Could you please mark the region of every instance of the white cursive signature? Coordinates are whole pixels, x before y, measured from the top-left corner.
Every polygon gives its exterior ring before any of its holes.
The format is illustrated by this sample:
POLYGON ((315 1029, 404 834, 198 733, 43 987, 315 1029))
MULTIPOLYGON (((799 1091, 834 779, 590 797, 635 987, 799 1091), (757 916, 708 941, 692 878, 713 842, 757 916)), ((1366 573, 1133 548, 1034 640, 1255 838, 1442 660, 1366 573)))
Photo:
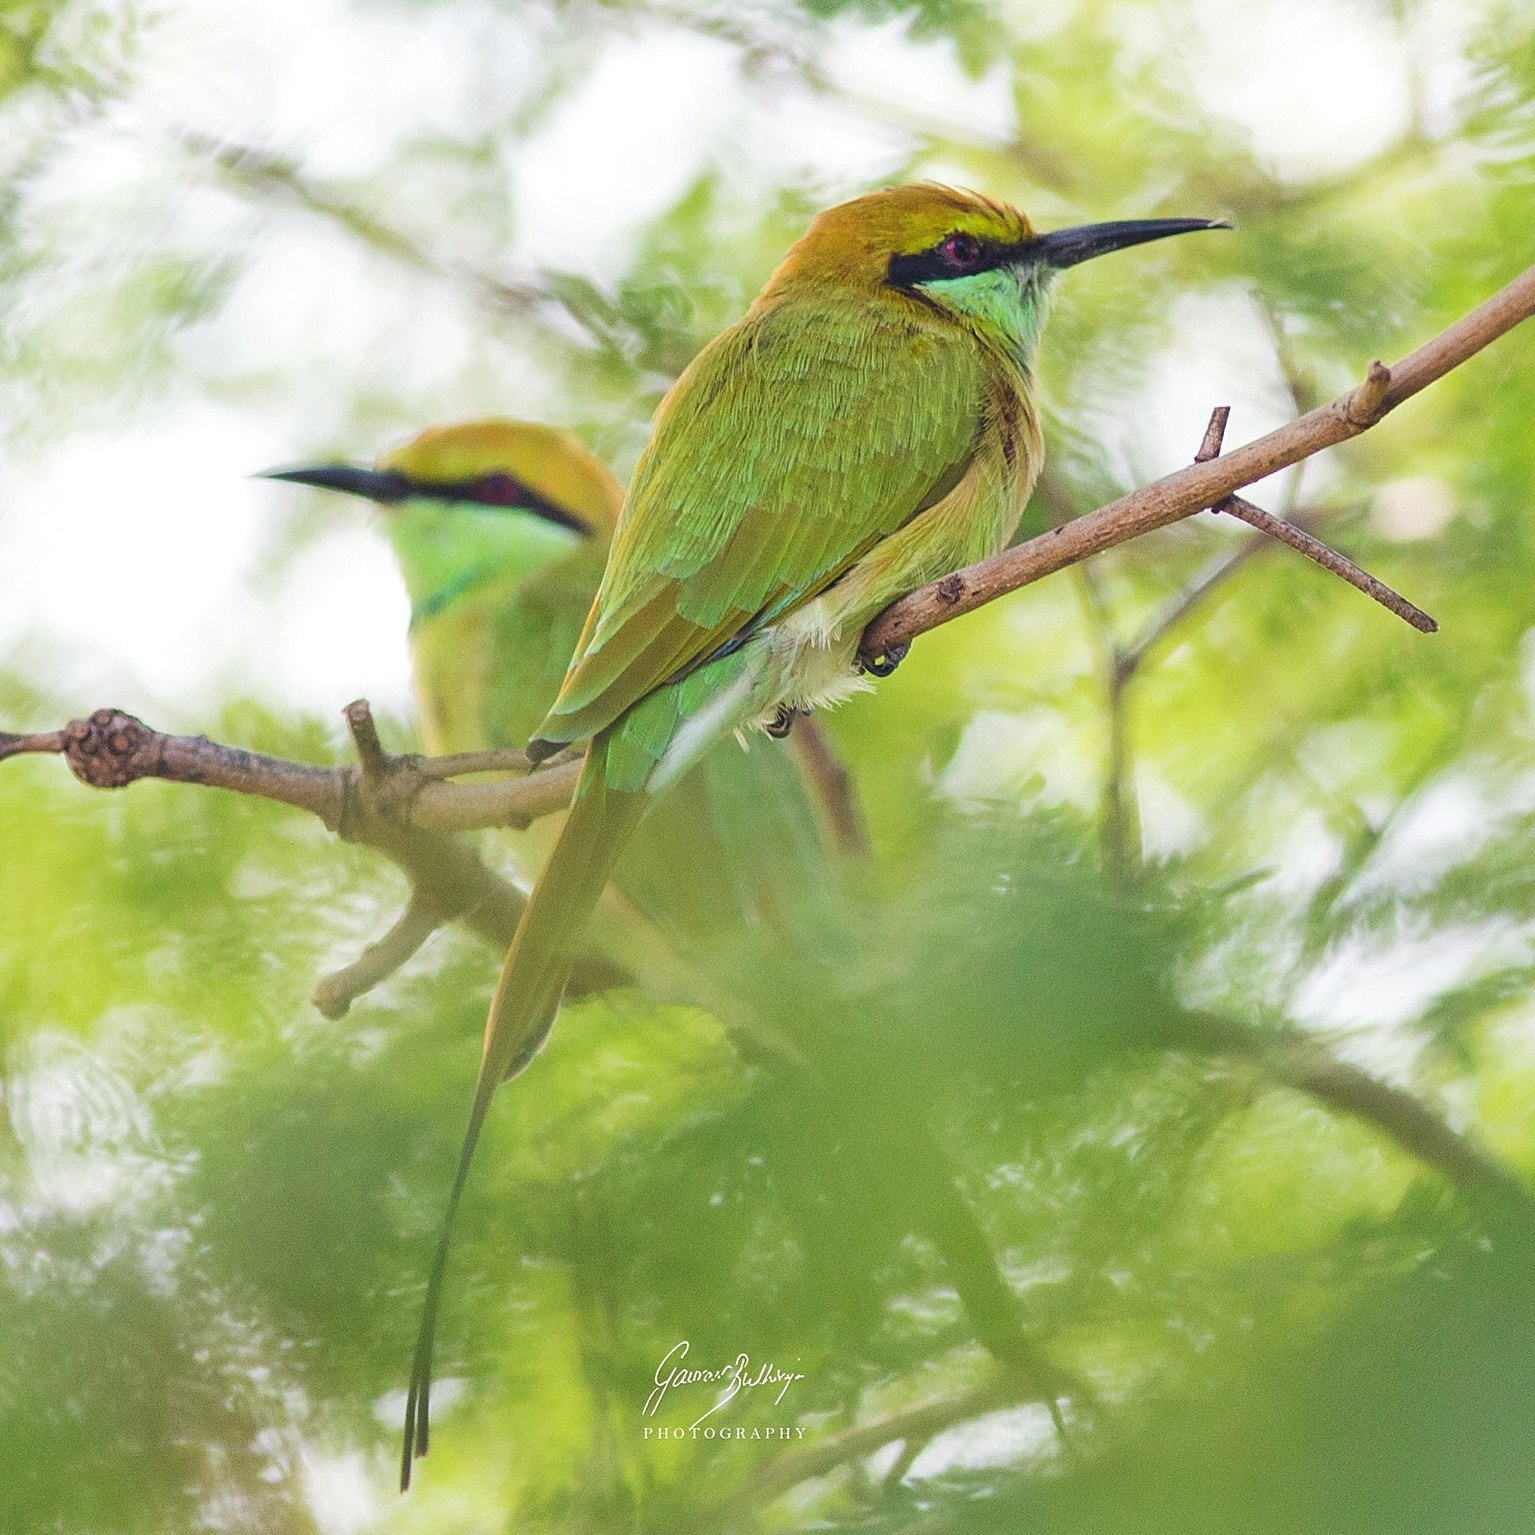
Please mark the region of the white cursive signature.
POLYGON ((765 1385, 779 1386, 774 1405, 780 1404, 789 1386, 805 1378, 804 1374, 784 1371, 771 1363, 760 1364, 753 1375, 749 1355, 742 1351, 731 1363, 712 1369, 686 1368, 685 1362, 690 1346, 684 1339, 672 1347, 659 1364, 654 1377, 655 1387, 647 1399, 643 1411, 643 1416, 654 1416, 659 1410, 669 1389, 674 1386, 728 1382, 727 1388, 715 1403, 694 1422, 694 1428, 733 1399, 742 1391, 765 1385))

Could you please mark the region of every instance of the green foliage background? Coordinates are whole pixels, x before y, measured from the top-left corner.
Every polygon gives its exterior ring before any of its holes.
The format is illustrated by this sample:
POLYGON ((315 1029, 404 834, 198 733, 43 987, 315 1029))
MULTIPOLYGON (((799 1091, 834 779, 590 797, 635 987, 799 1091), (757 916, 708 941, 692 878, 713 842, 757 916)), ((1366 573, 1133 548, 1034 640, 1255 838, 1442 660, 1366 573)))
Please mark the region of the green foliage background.
MULTIPOLYGON (((335 1024, 308 1006, 314 980, 379 931, 403 894, 395 872, 276 807, 170 785, 92 796, 46 759, 0 770, 0 1009, 7 1116, 0 1132, 0 1518, 4 1531, 623 1531, 1526 1532, 1535 1520, 1535 1013, 1535 781, 1527 634, 1534 622, 1535 332, 1513 334, 1355 444, 1261 492, 1436 614, 1444 632, 1427 641, 1313 568, 1201 517, 924 637, 901 672, 827 721, 854 774, 875 838, 868 868, 834 869, 775 926, 729 927, 662 996, 641 987, 569 1006, 547 1050, 494 1114, 465 1205, 440 1341, 441 1406, 417 1491, 390 1491, 407 1356, 496 959, 454 932, 335 1024), (778 1404, 759 1388, 708 1421, 797 1438, 656 1439, 704 1411, 707 1387, 676 1388, 658 1418, 641 1414, 659 1361, 680 1338, 710 1367, 744 1352, 802 1375, 778 1404), (1402 1102, 1464 1134, 1487 1159, 1456 1179, 1401 1127, 1402 1102), (1064 1435, 1029 1384, 1059 1385, 1064 1435), (1329 1092, 1316 1051, 1356 1072, 1329 1092)), ((616 36, 696 32, 729 49, 747 82, 783 80, 906 135, 888 178, 937 174, 1019 202, 1044 224, 1165 212, 1230 215, 1236 236, 1156 247, 1072 275, 1046 337, 1049 467, 1024 531, 1080 513, 1194 451, 1207 399, 1171 447, 1135 435, 1186 338, 1262 375, 1277 420, 1411 348, 1535 260, 1535 22, 1517 3, 1432 9, 1414 0, 1356 0, 1411 84, 1413 112, 1391 143, 1325 173, 1280 170, 1194 90, 1189 61, 1210 12, 1194 1, 776 0, 735 7, 592 0, 480 7, 525 26, 540 68, 478 137, 405 137, 375 173, 346 181, 173 133, 160 194, 56 195, 49 169, 154 88, 168 9, 42 0, 0 5, 0 388, 12 447, 153 405, 236 286, 251 235, 273 217, 306 219, 474 321, 479 346, 429 386, 361 359, 309 453, 359 453, 430 418, 511 409, 573 423, 623 470, 668 379, 740 309, 814 208, 857 187, 834 178, 756 185, 721 155, 641 237, 620 281, 548 268, 494 287, 498 244, 519 220, 504 169, 616 36), (1014 130, 990 137, 839 86, 826 52, 893 29, 1011 93, 1014 130)), ((196 725, 219 738, 316 761, 342 759, 332 726, 234 699, 196 725)), ((6 728, 57 723, 48 669, 23 651, 0 678, 6 728)), ((427 19, 468 3, 355 3, 353 14, 427 19)), ((297 387, 271 374, 204 381, 229 397, 297 387)))

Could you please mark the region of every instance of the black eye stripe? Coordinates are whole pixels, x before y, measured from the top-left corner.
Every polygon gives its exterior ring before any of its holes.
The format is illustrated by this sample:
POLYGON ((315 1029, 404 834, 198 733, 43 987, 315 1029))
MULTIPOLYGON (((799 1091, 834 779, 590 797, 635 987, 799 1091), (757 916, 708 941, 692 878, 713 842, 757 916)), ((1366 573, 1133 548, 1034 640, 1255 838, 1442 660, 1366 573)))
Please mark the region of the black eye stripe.
POLYGON ((396 499, 405 499, 407 495, 448 502, 471 503, 491 508, 528 511, 546 521, 566 528, 578 534, 589 536, 593 530, 586 520, 556 504, 504 471, 492 471, 475 478, 449 481, 405 481, 407 492, 396 499))
MULTIPOLYGON (((918 253, 892 255, 888 263, 887 280, 893 286, 909 288, 921 283, 967 276, 993 269, 1017 259, 1017 247, 979 239, 961 232, 947 234, 932 248, 918 253), (973 243, 975 253, 972 259, 955 260, 957 253, 951 248, 961 240, 973 243)), ((968 249, 962 254, 969 259, 968 249)))

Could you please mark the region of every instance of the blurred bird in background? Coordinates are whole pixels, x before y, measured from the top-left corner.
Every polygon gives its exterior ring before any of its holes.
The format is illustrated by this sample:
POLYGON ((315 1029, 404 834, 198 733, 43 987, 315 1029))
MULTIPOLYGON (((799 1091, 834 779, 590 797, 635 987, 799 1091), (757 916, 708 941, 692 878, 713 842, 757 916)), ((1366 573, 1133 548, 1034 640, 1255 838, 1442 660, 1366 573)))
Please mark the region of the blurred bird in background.
MULTIPOLYGON (((524 745, 554 702, 600 582, 624 493, 612 475, 572 434, 539 423, 492 419, 429 429, 367 467, 339 464, 273 471, 269 477, 366 497, 384 509, 381 524, 400 566, 411 606, 410 643, 418 726, 424 748, 435 755, 524 745)), ((831 746, 813 732, 802 732, 793 756, 766 742, 747 752, 730 740, 720 742, 641 828, 613 881, 622 895, 675 941, 703 941, 723 923, 776 920, 790 894, 826 872, 826 840, 845 853, 862 851, 862 822, 831 746)), ((548 850, 535 834, 532 856, 548 850)))

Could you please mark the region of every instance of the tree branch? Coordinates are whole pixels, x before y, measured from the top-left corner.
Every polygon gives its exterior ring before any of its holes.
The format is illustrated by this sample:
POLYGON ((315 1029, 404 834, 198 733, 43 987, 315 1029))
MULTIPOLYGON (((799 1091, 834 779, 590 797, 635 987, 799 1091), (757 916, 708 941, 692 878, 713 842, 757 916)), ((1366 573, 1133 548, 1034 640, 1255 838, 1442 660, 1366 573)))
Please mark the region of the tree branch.
POLYGON ((1434 619, 1373 576, 1304 530, 1263 510, 1239 495, 1232 495, 1211 510, 1231 515, 1296 550, 1366 594, 1422 633, 1436 633, 1439 626, 1434 619))
POLYGON ((1375 364, 1368 379, 1354 390, 1233 451, 1183 469, 1077 519, 961 571, 951 573, 892 604, 865 628, 859 651, 864 663, 876 671, 920 634, 1094 554, 1213 506, 1247 485, 1362 433, 1399 405, 1458 366, 1535 313, 1535 270, 1534 266, 1389 370, 1375 364))
POLYGON ((1514 1172, 1471 1140, 1455 1130, 1413 1093, 1376 1078, 1359 1066, 1337 1059, 1321 1040, 1298 1033, 1278 1036, 1211 1014, 1185 1014, 1174 1020, 1168 1042, 1175 1048, 1191 1048, 1210 1055, 1236 1057, 1253 1063, 1270 1081, 1305 1094, 1335 1110, 1374 1126, 1414 1159, 1439 1172, 1454 1188, 1467 1195, 1491 1194, 1522 1211, 1526 1219, 1535 1218, 1535 1201, 1514 1172))
POLYGON ((710 1510, 719 1514, 770 1502, 807 1479, 823 1476, 845 1462, 861 1459, 898 1440, 926 1442, 953 1426, 1012 1407, 1041 1402, 1041 1394, 1036 1384, 1018 1373, 1004 1370, 985 1383, 954 1396, 932 1399, 867 1423, 858 1424, 759 1465, 738 1490, 710 1510))
POLYGON ((314 1006, 327 1019, 335 1020, 345 1015, 354 1001, 384 981, 410 960, 448 919, 416 889, 406 909, 384 936, 366 948, 356 961, 322 979, 311 996, 314 1006))
MULTIPOLYGON (((463 760, 390 757, 382 751, 367 703, 359 701, 345 711, 360 760, 357 766, 322 768, 215 743, 207 738, 162 734, 122 711, 105 709, 56 731, 27 735, 0 733, 0 761, 23 754, 62 755, 76 777, 89 786, 115 790, 146 777, 213 787, 287 804, 315 815, 332 833, 381 852, 404 871, 413 888, 412 905, 391 932, 350 967, 321 983, 315 1003, 334 1017, 412 955, 433 929, 421 930, 430 917, 437 927, 457 919, 499 950, 509 945, 527 900, 521 892, 486 866, 471 846, 448 832, 504 825, 521 827, 567 803, 580 767, 576 762, 496 783, 464 785, 441 781, 445 771, 482 771, 488 764, 484 753, 463 760)), ((628 973, 604 957, 584 953, 572 973, 572 995, 627 983, 628 973)))
POLYGON ((523 828, 566 805, 579 775, 579 761, 568 756, 557 766, 529 773, 522 753, 477 753, 438 759, 383 754, 367 703, 349 704, 346 716, 359 752, 360 766, 323 768, 222 745, 206 738, 166 735, 121 710, 102 709, 57 731, 30 735, 0 734, 0 760, 26 753, 62 754, 77 778, 93 788, 120 788, 145 777, 203 785, 282 802, 310 812, 348 840, 369 841, 385 823, 392 831, 459 832, 501 827, 523 828), (451 776, 519 766, 523 775, 488 783, 462 784, 443 781, 451 776))
POLYGON ((575 305, 565 302, 553 284, 531 277, 507 277, 487 270, 467 259, 440 251, 408 231, 368 211, 337 188, 308 176, 297 162, 268 150, 187 130, 178 136, 185 149, 212 164, 233 184, 327 220, 377 252, 407 268, 461 290, 491 315, 545 323, 575 324, 592 341, 605 345, 611 340, 575 305))

